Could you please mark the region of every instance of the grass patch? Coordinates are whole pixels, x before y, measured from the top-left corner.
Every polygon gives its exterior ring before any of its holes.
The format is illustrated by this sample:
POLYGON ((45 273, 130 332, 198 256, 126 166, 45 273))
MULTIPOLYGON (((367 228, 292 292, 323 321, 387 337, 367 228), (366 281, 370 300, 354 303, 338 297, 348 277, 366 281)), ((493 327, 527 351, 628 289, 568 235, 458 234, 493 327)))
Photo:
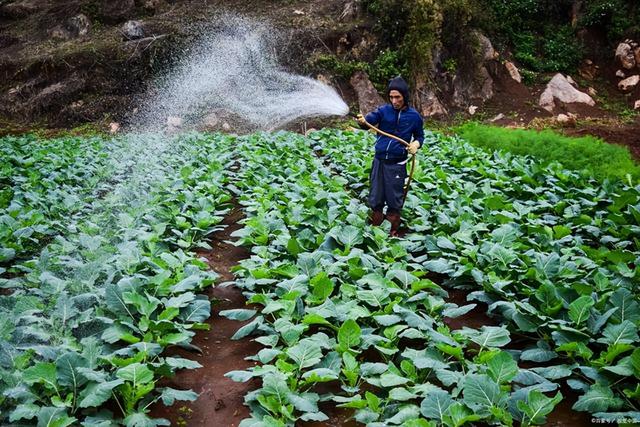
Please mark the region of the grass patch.
POLYGON ((517 155, 529 155, 537 158, 544 163, 548 163, 556 161, 562 163, 564 167, 591 175, 598 179, 625 179, 628 174, 636 181, 640 178, 640 167, 633 161, 628 148, 609 144, 598 138, 588 136, 576 138, 561 135, 551 130, 544 130, 540 131, 520 129, 510 129, 473 123, 468 123, 454 128, 456 133, 474 145, 493 151, 507 151, 517 155))

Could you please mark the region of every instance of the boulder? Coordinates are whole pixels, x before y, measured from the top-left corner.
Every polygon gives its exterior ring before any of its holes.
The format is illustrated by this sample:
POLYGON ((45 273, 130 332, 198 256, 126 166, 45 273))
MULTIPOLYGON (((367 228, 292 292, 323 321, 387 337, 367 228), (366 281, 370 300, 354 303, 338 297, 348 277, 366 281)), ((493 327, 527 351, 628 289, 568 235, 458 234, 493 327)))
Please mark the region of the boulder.
POLYGON ((144 27, 141 21, 134 20, 130 20, 122 25, 121 30, 124 40, 136 40, 144 38, 145 34, 144 27))
POLYGON ((369 79, 368 75, 363 71, 356 71, 350 79, 350 82, 356 93, 359 111, 364 114, 374 110, 379 106, 385 103, 384 99, 379 94, 369 79))
POLYGON ((133 12, 135 8, 135 0, 103 0, 102 3, 101 15, 106 21, 113 22, 119 22, 124 20, 130 16, 133 12))
POLYGON ((452 98, 453 104, 458 107, 463 108, 473 100, 483 102, 491 98, 494 94, 494 81, 486 68, 483 66, 477 69, 475 75, 464 76, 460 74, 456 75, 453 80, 453 94, 452 98))
POLYGON ((583 103, 591 106, 595 106, 595 101, 588 94, 581 92, 571 85, 571 84, 564 75, 557 73, 547 85, 546 89, 541 95, 539 99, 539 105, 547 111, 552 112, 555 107, 555 99, 567 104, 574 103, 583 103))
POLYGON ((512 79, 519 83, 523 82, 522 81, 522 78, 517 67, 512 62, 508 61, 504 63, 504 65, 512 79))
POLYGON ((623 91, 626 92, 631 90, 632 89, 640 83, 640 76, 638 75, 634 75, 623 80, 618 83, 618 88, 623 91))
POLYGON ((91 23, 88 17, 82 13, 66 20, 64 24, 55 26, 48 31, 48 34, 51 38, 64 40, 68 40, 80 37, 88 36, 91 27, 91 23))
POLYGON ((79 14, 67 20, 66 25, 67 29, 73 37, 83 37, 88 35, 91 28, 91 22, 87 16, 83 14, 79 14))
POLYGON ((575 114, 569 113, 567 114, 560 114, 555 118, 556 122, 563 125, 564 126, 575 126, 576 124, 576 120, 577 116, 575 114))
POLYGON ((418 110, 423 117, 435 117, 444 116, 448 114, 446 109, 432 90, 428 89, 419 92, 419 106, 418 110))
POLYGON ((616 58, 624 69, 632 69, 636 67, 636 61, 634 51, 630 43, 628 42, 624 42, 619 44, 616 50, 615 55, 616 58))
POLYGON ((478 31, 473 31, 479 43, 481 55, 484 61, 493 60, 497 59, 499 55, 493 46, 490 40, 483 34, 478 31))
POLYGON ((598 76, 599 70, 599 66, 593 63, 593 61, 587 58, 581 65, 578 71, 581 77, 587 80, 594 80, 598 76))

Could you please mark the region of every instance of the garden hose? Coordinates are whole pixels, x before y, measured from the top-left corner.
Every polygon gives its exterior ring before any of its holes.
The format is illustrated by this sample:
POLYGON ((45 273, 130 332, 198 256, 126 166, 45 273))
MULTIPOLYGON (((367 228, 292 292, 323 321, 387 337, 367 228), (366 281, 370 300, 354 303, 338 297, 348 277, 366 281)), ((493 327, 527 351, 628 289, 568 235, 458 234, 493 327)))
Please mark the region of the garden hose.
MULTIPOLYGON (((363 116, 364 124, 369 128, 382 135, 393 139, 401 143, 406 147, 409 147, 409 143, 397 136, 386 132, 381 130, 375 126, 366 121, 363 116)), ((409 189, 411 183, 413 178, 414 170, 415 172, 416 155, 412 154, 410 171, 409 173, 407 182, 404 188, 404 192, 403 196, 402 205, 404 205, 409 189)), ((357 115, 353 113, 348 114, 357 120, 357 115)))

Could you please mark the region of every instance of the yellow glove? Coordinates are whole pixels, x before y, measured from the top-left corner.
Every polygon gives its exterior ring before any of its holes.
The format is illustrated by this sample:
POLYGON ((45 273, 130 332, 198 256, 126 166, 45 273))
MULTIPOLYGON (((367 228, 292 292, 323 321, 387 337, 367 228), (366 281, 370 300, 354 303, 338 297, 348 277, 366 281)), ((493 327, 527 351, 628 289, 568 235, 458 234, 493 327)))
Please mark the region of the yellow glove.
POLYGON ((407 148, 408 152, 412 155, 415 155, 420 147, 420 143, 417 141, 412 141, 407 148))
POLYGON ((359 124, 364 125, 365 125, 366 122, 365 119, 362 114, 357 114, 356 119, 359 124))

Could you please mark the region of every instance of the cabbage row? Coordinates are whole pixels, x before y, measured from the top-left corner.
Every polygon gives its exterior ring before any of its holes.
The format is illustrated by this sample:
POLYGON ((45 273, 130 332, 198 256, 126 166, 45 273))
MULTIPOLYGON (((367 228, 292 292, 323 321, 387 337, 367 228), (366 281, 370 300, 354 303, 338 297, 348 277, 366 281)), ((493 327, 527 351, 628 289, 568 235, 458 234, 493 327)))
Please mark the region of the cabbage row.
POLYGON ((180 369, 200 367, 195 361, 162 355, 165 348, 175 345, 191 348, 190 341, 196 330, 207 329, 211 302, 199 291, 212 284, 216 276, 188 250, 217 229, 231 198, 225 187, 231 139, 219 136, 185 135, 168 141, 157 136, 143 135, 111 140, 90 139, 82 143, 75 140, 38 141, 34 139, 0 140, 1 148, 14 154, 3 158, 2 179, 11 182, 11 188, 3 190, 2 252, 5 256, 0 285, 6 290, 0 298, 0 414, 3 424, 56 426, 167 425, 167 420, 150 420, 147 408, 158 399, 169 405, 178 400, 194 400, 195 392, 156 387, 157 380, 180 369))
POLYGON ((443 319, 461 316, 473 309, 474 304, 462 307, 446 302, 448 292, 427 277, 431 271, 423 266, 427 256, 415 257, 411 254, 420 251, 422 241, 389 239, 386 230, 366 225, 367 208, 346 189, 347 180, 336 175, 310 152, 306 138, 290 134, 262 135, 242 139, 236 148, 242 166, 234 183, 236 194, 247 215, 243 228, 236 233, 240 244, 250 247, 253 254, 237 268, 238 284, 255 308, 231 310, 220 313, 228 318, 252 321, 237 331, 236 340, 251 335, 265 347, 251 358, 260 364, 247 370, 230 372, 227 376, 239 382, 259 377, 261 387, 245 396, 253 417, 242 422, 242 426, 289 426, 301 421, 324 421, 333 405, 352 409, 356 421, 371 426, 458 426, 479 422, 512 425, 516 419, 524 425, 542 424, 562 397, 556 384, 545 379, 562 376, 557 369, 518 367, 517 354, 502 349, 513 339, 506 327, 496 326, 450 330, 443 319), (550 386, 539 386, 537 378, 543 378, 550 386))
MULTIPOLYGON (((469 289, 468 300, 488 303, 488 312, 504 322, 512 333, 523 337, 524 350, 510 352, 521 362, 543 367, 527 378, 527 384, 547 392, 565 384, 580 396, 572 409, 587 412, 604 419, 640 419, 640 355, 638 331, 640 312, 638 285, 640 276, 640 189, 621 182, 598 182, 580 177, 555 164, 545 168, 526 158, 485 153, 456 138, 445 138, 432 135, 427 139, 405 209, 413 232, 405 238, 417 245, 417 252, 428 256, 419 262, 424 269, 444 276, 443 287, 469 289)), ((354 189, 364 187, 368 174, 368 151, 374 140, 369 134, 331 131, 314 133, 315 146, 328 155, 335 169, 347 177, 354 189)))

